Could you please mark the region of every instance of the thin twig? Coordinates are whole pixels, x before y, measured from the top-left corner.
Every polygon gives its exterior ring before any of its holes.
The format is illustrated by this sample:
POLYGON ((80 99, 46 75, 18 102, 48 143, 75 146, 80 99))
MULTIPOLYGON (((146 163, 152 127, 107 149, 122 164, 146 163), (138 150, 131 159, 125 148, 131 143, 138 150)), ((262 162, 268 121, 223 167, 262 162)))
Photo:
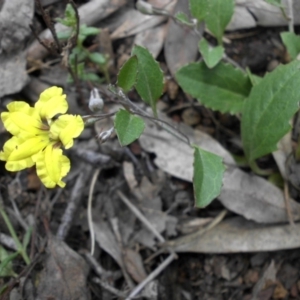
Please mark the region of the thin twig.
POLYGON ((145 286, 156 278, 172 261, 177 257, 175 253, 171 253, 167 258, 166 260, 165 260, 152 272, 140 283, 138 284, 126 299, 127 300, 133 299, 135 297, 140 293, 145 286))
POLYGON ((98 262, 95 258, 95 257, 90 254, 89 252, 85 251, 83 253, 86 258, 88 262, 92 267, 99 277, 115 281, 116 280, 120 279, 122 277, 122 273, 120 270, 114 271, 109 271, 104 269, 98 262))
POLYGON ((95 254, 94 253, 95 245, 95 237, 93 225, 92 216, 92 200, 95 186, 96 182, 97 179, 101 169, 99 168, 97 168, 94 173, 92 179, 90 187, 88 199, 87 216, 89 229, 90 233, 91 241, 91 255, 95 254))
POLYGON ((225 217, 227 213, 227 211, 228 210, 224 209, 214 218, 208 226, 196 232, 184 237, 177 239, 178 240, 169 241, 161 246, 166 248, 168 249, 173 248, 175 252, 176 250, 176 249, 181 243, 179 242, 183 241, 186 244, 193 241, 195 241, 200 238, 198 237, 200 236, 212 229, 220 223, 225 217))
POLYGON ((34 223, 35 222, 31 236, 30 254, 30 258, 31 260, 34 258, 35 254, 35 248, 37 232, 38 215, 39 215, 41 199, 44 188, 41 187, 38 193, 36 205, 35 203, 34 223))
POLYGON ((92 168, 89 164, 85 164, 85 166, 79 175, 73 188, 68 205, 62 217, 62 220, 56 235, 58 239, 63 240, 64 240, 67 235, 70 228, 75 214, 82 198, 82 196, 87 180, 89 180, 90 175, 92 168))
POLYGON ((92 281, 98 284, 103 288, 110 292, 111 293, 121 298, 125 298, 126 296, 126 294, 118 290, 107 283, 99 278, 94 277, 93 279, 92 277, 92 281))
POLYGON ((59 41, 54 27, 47 12, 44 9, 42 5, 40 0, 35 0, 36 5, 40 11, 42 15, 43 19, 46 24, 47 27, 50 31, 52 35, 56 45, 57 52, 60 53, 62 52, 62 49, 59 41))
POLYGON ((39 36, 34 29, 33 25, 31 23, 29 26, 34 36, 37 40, 49 53, 53 54, 57 54, 58 53, 54 53, 53 49, 47 45, 46 44, 43 40, 41 40, 39 36))
POLYGON ((288 184, 285 180, 284 185, 284 195, 286 211, 289 222, 291 226, 295 226, 295 224, 291 210, 290 203, 289 191, 288 184))
POLYGON ((294 19, 293 4, 293 0, 287 0, 287 8, 288 20, 289 32, 295 33, 294 32, 294 19))
POLYGON ((160 234, 157 230, 147 219, 129 200, 120 190, 117 190, 117 193, 120 198, 128 207, 136 216, 157 238, 161 243, 164 243, 165 241, 164 237, 160 234))
POLYGON ((74 48, 76 46, 79 34, 80 28, 80 19, 77 7, 75 3, 74 4, 73 0, 69 0, 69 2, 72 6, 75 12, 76 22, 76 26, 75 35, 71 38, 72 40, 72 45, 70 49, 74 48))

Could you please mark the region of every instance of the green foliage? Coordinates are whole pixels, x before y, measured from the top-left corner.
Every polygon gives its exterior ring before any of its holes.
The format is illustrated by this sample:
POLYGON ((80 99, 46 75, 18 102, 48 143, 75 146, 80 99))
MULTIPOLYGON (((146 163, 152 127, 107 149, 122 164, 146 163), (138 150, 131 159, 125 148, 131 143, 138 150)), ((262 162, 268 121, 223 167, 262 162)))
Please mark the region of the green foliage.
POLYGON ((107 61, 106 57, 103 54, 96 52, 92 53, 88 53, 88 56, 90 60, 91 61, 99 65, 105 65, 107 61))
POLYGON ((300 36, 296 35, 295 33, 289 32, 285 32, 281 33, 281 38, 289 54, 292 59, 296 59, 298 55, 300 52, 300 36))
POLYGON ((154 115, 156 115, 156 103, 158 99, 162 94, 163 90, 163 73, 160 68, 159 64, 155 60, 149 51, 141 46, 135 45, 132 51, 132 56, 136 55, 138 62, 138 74, 136 83, 135 87, 137 91, 140 96, 146 103, 150 105, 153 111, 154 115))
POLYGON ((191 26, 193 26, 193 24, 189 19, 187 15, 183 12, 179 12, 175 14, 175 19, 180 23, 184 25, 191 26))
POLYGON ((228 64, 219 63, 215 68, 209 69, 204 62, 199 63, 192 63, 185 66, 178 70, 176 74, 176 79, 183 90, 199 100, 204 105, 212 109, 224 112, 236 113, 241 112, 244 104, 244 100, 249 94, 252 87, 250 79, 241 71, 228 64))
MULTIPOLYGON (((72 70, 72 73, 80 79, 84 81, 90 81, 100 83, 103 81, 97 74, 85 71, 85 65, 86 61, 94 63, 97 68, 101 71, 106 74, 107 72, 107 66, 108 58, 100 53, 95 52, 91 53, 83 46, 83 42, 85 41, 87 37, 99 34, 100 30, 94 27, 89 27, 85 24, 81 24, 79 28, 78 36, 76 41, 76 45, 69 56, 69 65, 72 70)), ((56 33, 59 39, 70 39, 75 37, 77 29, 77 23, 76 14, 72 5, 68 4, 66 8, 65 14, 64 18, 58 18, 57 21, 64 25, 68 27, 68 30, 56 33)), ((73 77, 69 76, 68 81, 69 83, 73 82, 73 77)))
POLYGON ((194 174, 193 178, 194 192, 196 200, 196 206, 202 208, 210 204, 220 193, 222 185, 222 181, 223 175, 225 168, 222 162, 222 158, 212 153, 206 151, 194 145, 194 174))
POLYGON ((254 86, 259 83, 260 83, 260 82, 263 78, 254 74, 252 74, 249 68, 246 68, 246 72, 251 82, 252 86, 254 86))
POLYGON ((190 10, 193 17, 195 18, 200 22, 204 20, 208 13, 210 4, 209 5, 210 0, 190 0, 190 10))
POLYGON ((137 77, 138 64, 138 60, 136 56, 131 56, 124 64, 121 68, 118 74, 118 76, 117 85, 122 88, 125 92, 129 91, 136 83, 137 77))
POLYGON ((19 254, 18 252, 12 253, 13 254, 8 253, 4 247, 0 246, 0 277, 6 277, 11 276, 16 277, 17 275, 13 270, 12 262, 19 254))
POLYGON ((57 18, 56 21, 68 27, 72 27, 76 26, 76 14, 74 9, 70 3, 68 3, 65 10, 64 17, 65 18, 57 18))
POLYGON ((222 38, 226 27, 230 21, 232 17, 234 10, 234 0, 190 0, 190 8, 192 16, 196 18, 200 22, 204 20, 209 31, 214 34, 220 45, 222 42, 222 38))
POLYGON ((254 86, 249 97, 246 101, 244 106, 241 125, 242 135, 242 139, 245 153, 250 163, 256 159, 271 152, 276 150, 277 143, 291 128, 289 121, 292 116, 299 108, 299 99, 300 73, 299 74, 300 65, 300 61, 295 61, 287 65, 278 67, 271 73, 266 75, 258 84, 254 86))
POLYGON ((205 62, 208 67, 211 68, 215 67, 220 61, 222 58, 224 54, 224 50, 223 46, 220 45, 216 47, 211 47, 205 38, 202 38, 199 43, 199 50, 202 55, 205 62))
POLYGON ((128 110, 124 110, 120 109, 116 115, 114 122, 115 131, 116 131, 119 141, 122 146, 126 146, 134 141, 139 138, 139 137, 142 133, 144 131, 145 125, 144 120, 139 117, 135 116, 127 111, 128 110))

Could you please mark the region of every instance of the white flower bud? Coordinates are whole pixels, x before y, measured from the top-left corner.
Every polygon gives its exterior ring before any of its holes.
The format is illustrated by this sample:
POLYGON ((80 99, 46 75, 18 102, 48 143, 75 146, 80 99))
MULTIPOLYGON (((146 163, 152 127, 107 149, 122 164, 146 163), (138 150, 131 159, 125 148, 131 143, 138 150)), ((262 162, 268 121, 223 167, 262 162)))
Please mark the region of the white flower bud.
POLYGON ((153 9, 152 5, 144 1, 140 0, 138 0, 136 4, 136 9, 142 13, 148 15, 153 15, 153 9))
POLYGON ((108 138, 110 137, 114 130, 114 127, 111 127, 109 130, 101 132, 97 137, 97 138, 101 144, 107 141, 108 138))
POLYGON ((93 112, 98 112, 102 110, 104 103, 103 99, 101 97, 97 89, 95 88, 94 87, 91 91, 90 95, 89 104, 89 109, 93 112))

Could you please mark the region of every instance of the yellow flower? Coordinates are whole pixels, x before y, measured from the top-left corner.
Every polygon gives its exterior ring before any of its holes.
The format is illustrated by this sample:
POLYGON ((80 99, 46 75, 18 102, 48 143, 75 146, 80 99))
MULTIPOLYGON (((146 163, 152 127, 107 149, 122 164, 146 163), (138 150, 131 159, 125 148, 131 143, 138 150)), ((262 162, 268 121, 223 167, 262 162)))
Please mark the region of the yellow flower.
POLYGON ((10 171, 19 171, 36 165, 37 173, 44 185, 49 188, 53 188, 57 185, 64 188, 65 184, 62 179, 70 170, 70 160, 65 156, 60 148, 62 146, 67 149, 73 146, 73 139, 79 136, 84 128, 84 123, 82 117, 65 114, 68 108, 68 104, 61 88, 57 87, 52 87, 45 90, 40 96, 34 107, 30 107, 26 102, 20 101, 14 101, 7 105, 8 111, 1 114, 1 118, 5 127, 13 136, 11 139, 6 142, 3 149, 0 153, 0 160, 6 161, 6 169, 10 171), (52 118, 58 114, 63 114, 54 119, 52 118))

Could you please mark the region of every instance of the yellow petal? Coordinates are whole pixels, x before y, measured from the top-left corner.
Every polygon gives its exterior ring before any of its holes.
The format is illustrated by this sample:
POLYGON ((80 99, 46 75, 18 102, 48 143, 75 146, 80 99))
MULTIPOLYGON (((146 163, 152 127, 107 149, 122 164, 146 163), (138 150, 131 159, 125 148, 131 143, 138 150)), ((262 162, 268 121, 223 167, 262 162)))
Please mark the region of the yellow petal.
POLYGON ((35 107, 39 112, 41 118, 44 119, 50 119, 57 114, 61 113, 62 114, 66 112, 68 108, 68 104, 66 100, 66 96, 63 92, 62 88, 61 88, 54 86, 52 87, 47 89, 43 92, 42 92, 38 101, 36 102, 35 107))
POLYGON ((29 106, 26 102, 20 101, 13 101, 7 105, 9 112, 4 112, 1 114, 1 118, 6 129, 12 134, 17 136, 21 134, 23 138, 33 136, 37 134, 44 134, 43 127, 45 130, 45 125, 42 123, 40 118, 35 109, 29 106))
POLYGON ((37 173, 39 177, 43 183, 47 188, 53 188, 57 185, 64 188, 65 184, 61 179, 69 172, 70 168, 70 162, 68 158, 62 154, 62 150, 58 148, 53 147, 54 143, 47 146, 45 150, 39 153, 36 157, 36 165, 37 173))
POLYGON ((67 149, 73 146, 73 138, 75 138, 79 136, 83 130, 84 128, 84 124, 83 120, 80 116, 76 116, 70 115, 66 114, 68 115, 63 115, 61 116, 51 124, 50 129, 50 135, 54 140, 58 140, 61 141, 65 148, 67 149))
POLYGON ((0 160, 8 161, 7 162, 5 166, 8 171, 13 171, 13 172, 22 170, 26 168, 32 167, 35 164, 31 156, 26 156, 16 159, 10 159, 11 154, 17 150, 24 142, 25 141, 21 139, 16 137, 12 137, 11 139, 7 141, 4 145, 4 151, 0 151, 0 160))

